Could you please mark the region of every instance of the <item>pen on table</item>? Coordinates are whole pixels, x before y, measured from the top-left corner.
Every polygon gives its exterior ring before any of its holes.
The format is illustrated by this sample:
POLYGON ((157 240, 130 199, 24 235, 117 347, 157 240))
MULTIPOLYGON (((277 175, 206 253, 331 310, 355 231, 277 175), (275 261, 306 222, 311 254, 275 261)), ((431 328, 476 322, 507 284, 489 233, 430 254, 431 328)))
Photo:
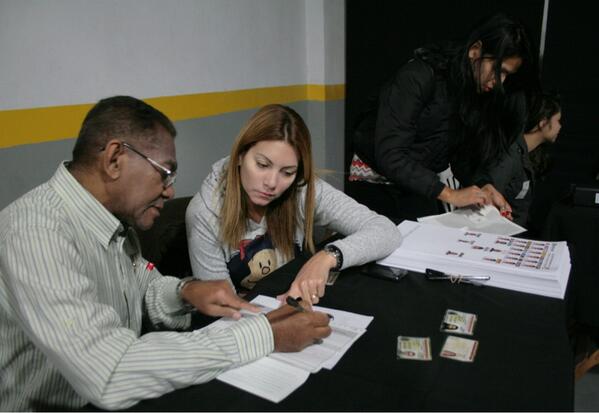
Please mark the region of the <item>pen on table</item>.
POLYGON ((424 271, 428 280, 448 280, 454 283, 468 283, 476 285, 483 285, 482 281, 489 281, 491 276, 463 275, 456 275, 444 273, 444 272, 428 268, 424 271))

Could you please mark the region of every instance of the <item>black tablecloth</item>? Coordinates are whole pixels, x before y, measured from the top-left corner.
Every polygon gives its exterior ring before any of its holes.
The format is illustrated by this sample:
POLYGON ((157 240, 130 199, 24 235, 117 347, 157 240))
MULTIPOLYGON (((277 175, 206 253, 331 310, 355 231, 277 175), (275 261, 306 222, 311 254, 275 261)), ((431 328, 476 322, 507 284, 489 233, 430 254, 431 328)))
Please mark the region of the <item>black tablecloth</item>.
POLYGON ((585 325, 599 329, 599 240, 599 207, 574 206, 570 200, 564 200, 558 203, 554 204, 548 215, 543 238, 553 241, 567 241, 570 250, 572 265, 568 295, 568 304, 570 313, 574 320, 585 325))
MULTIPOLYGON (((216 380, 170 393, 159 398, 138 403, 132 410, 295 411, 496 410, 573 410, 573 365, 565 325, 564 301, 494 288, 469 285, 455 285, 442 281, 427 281, 421 274, 410 274, 398 283, 364 276, 356 267, 343 272, 334 286, 327 287, 327 293, 320 305, 375 316, 366 332, 352 347, 332 370, 323 370, 310 376, 306 383, 281 402, 275 404, 216 380), (479 340, 479 350, 473 363, 464 363, 437 356, 447 335, 439 331, 442 318, 448 308, 477 314, 478 320, 472 339, 479 340), (433 361, 397 360, 396 355, 397 335, 431 337, 433 361)), ((274 296, 285 291, 300 267, 301 259, 283 267, 256 286, 256 293, 274 296)))

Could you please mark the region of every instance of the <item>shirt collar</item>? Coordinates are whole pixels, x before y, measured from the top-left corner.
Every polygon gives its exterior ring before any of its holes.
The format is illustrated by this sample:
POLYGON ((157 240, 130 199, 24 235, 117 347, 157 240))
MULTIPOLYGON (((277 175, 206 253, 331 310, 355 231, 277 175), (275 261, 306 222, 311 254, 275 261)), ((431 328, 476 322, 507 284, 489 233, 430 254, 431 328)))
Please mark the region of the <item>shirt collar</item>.
POLYGON ((85 227, 95 236, 106 249, 110 243, 120 233, 124 233, 125 229, 122 223, 110 212, 88 191, 82 186, 66 168, 67 162, 62 162, 51 179, 49 184, 64 201, 69 211, 78 216, 85 227))

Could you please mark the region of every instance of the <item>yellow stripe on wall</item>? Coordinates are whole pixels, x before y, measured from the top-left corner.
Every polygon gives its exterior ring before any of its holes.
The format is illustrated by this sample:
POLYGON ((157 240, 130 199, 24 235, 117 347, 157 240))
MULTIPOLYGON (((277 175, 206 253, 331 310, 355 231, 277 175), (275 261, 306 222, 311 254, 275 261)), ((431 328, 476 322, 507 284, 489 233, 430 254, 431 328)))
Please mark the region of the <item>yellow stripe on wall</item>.
MULTIPOLYGON (((271 103, 288 103, 300 101, 328 101, 345 99, 345 85, 319 85, 309 84, 251 89, 150 98, 144 100, 166 114, 171 120, 176 121, 213 116, 224 113, 252 109, 271 103)), ((38 143, 73 138, 77 136, 83 119, 94 104, 74 105, 0 111, 0 149, 20 145, 38 143)))

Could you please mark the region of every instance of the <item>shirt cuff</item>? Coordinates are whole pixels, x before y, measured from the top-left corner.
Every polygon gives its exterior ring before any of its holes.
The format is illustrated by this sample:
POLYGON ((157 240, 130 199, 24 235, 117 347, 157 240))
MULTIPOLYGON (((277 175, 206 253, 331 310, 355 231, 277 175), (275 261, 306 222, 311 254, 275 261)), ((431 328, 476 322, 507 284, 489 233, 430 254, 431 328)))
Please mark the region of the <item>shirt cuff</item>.
POLYGON ((172 277, 168 277, 168 279, 163 286, 163 299, 165 312, 168 314, 174 314, 182 311, 184 308, 183 304, 176 292, 177 286, 180 281, 178 278, 172 277))
POLYGON ((271 326, 265 315, 257 315, 245 317, 230 327, 232 333, 239 349, 240 363, 246 363, 258 359, 267 355, 274 351, 274 338, 271 326))

